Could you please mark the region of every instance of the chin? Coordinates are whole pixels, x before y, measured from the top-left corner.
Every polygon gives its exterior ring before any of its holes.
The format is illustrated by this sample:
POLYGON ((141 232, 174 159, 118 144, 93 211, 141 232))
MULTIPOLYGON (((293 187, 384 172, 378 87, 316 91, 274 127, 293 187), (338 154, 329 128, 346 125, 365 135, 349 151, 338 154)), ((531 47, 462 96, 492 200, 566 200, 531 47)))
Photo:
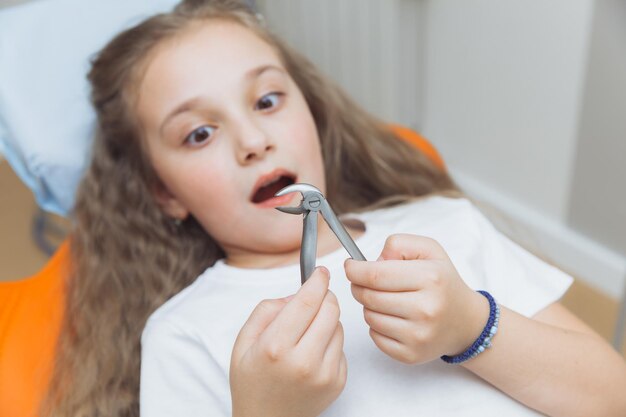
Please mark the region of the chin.
POLYGON ((274 253, 286 253, 290 252, 299 251, 301 247, 301 241, 302 237, 300 232, 296 235, 292 236, 286 236, 282 235, 280 239, 276 238, 271 240, 271 242, 267 242, 264 246, 264 251, 274 253))

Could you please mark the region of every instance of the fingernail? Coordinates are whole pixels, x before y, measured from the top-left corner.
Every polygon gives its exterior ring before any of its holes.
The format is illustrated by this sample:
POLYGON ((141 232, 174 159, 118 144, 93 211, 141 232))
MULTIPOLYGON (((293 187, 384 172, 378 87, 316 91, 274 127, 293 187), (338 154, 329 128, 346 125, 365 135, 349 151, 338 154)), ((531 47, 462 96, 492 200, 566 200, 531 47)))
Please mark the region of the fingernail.
POLYGON ((319 271, 327 276, 331 275, 330 274, 329 270, 326 267, 322 266, 317 267, 317 268, 319 271))

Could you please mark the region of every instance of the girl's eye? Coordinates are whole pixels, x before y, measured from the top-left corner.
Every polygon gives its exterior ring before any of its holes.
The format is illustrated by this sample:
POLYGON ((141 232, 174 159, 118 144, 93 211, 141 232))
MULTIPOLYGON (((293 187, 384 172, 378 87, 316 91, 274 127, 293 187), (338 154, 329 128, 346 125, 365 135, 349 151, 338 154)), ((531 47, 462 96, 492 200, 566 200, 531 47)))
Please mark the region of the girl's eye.
POLYGON ((283 93, 278 93, 270 93, 260 98, 255 107, 256 110, 263 110, 275 107, 279 103, 280 97, 283 93))
POLYGON ((186 137, 184 143, 193 146, 201 145, 210 139, 216 128, 206 125, 205 125, 198 128, 193 131, 186 137))

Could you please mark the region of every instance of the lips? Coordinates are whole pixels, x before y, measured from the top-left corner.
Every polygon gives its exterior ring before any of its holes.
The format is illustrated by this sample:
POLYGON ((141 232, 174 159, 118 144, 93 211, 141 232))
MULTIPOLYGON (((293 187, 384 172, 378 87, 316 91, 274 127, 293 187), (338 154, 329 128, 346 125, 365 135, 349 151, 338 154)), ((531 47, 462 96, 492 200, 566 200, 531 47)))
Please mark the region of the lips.
POLYGON ((296 182, 296 174, 281 168, 272 171, 259 177, 254 186, 250 197, 250 201, 256 204, 265 205, 273 205, 271 200, 275 200, 274 194, 286 186, 296 182))

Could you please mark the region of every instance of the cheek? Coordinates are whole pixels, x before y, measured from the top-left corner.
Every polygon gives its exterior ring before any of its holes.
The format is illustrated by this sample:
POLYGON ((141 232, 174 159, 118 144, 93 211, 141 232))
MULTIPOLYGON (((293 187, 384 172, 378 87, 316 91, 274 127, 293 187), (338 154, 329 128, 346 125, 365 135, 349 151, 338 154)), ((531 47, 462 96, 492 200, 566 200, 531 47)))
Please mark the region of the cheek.
POLYGON ((313 117, 303 96, 299 94, 293 96, 293 100, 285 117, 282 121, 283 125, 289 127, 288 136, 294 138, 297 145, 301 150, 310 150, 319 148, 319 142, 317 128, 313 117))
POLYGON ((302 112, 298 113, 299 117, 293 117, 287 137, 292 138, 291 145, 292 150, 297 155, 302 155, 302 161, 312 166, 318 170, 323 170, 323 166, 321 150, 321 146, 316 126, 312 116, 305 104, 302 112))
POLYGON ((218 209, 221 201, 228 200, 228 195, 234 191, 228 180, 232 181, 232 176, 224 175, 230 169, 225 166, 224 159, 202 157, 198 159, 195 155, 192 159, 187 157, 182 158, 172 157, 163 159, 154 165, 161 180, 172 195, 196 217, 207 209, 218 209))
POLYGON ((202 226, 205 231, 218 241, 222 242, 233 234, 238 235, 240 227, 242 223, 242 214, 241 195, 235 193, 233 188, 218 180, 212 180, 210 181, 196 181, 189 184, 182 197, 183 201, 190 213, 202 226))
POLYGON ((176 188, 177 194, 190 211, 197 217, 208 210, 222 213, 228 211, 228 202, 241 197, 234 194, 236 187, 232 183, 234 176, 224 175, 227 170, 215 164, 208 163, 193 167, 188 167, 183 170, 179 169, 180 173, 177 180, 176 188))
POLYGON ((321 145, 316 131, 314 129, 310 139, 305 145, 304 143, 302 149, 306 149, 306 152, 302 152, 302 155, 306 156, 306 160, 308 164, 317 187, 324 193, 326 192, 325 173, 325 169, 322 156, 321 145))

